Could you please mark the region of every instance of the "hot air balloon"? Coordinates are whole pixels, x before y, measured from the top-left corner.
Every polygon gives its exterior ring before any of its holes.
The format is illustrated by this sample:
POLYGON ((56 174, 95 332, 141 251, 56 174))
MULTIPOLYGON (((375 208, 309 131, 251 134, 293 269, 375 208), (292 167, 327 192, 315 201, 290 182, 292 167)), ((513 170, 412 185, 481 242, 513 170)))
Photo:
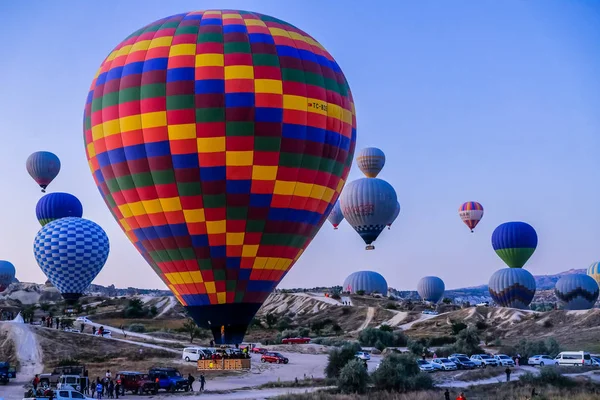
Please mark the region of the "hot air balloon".
POLYGON ((374 147, 368 147, 363 149, 358 152, 356 158, 357 164, 359 168, 367 178, 375 178, 381 171, 385 164, 385 155, 382 150, 374 147))
POLYGON ((83 211, 82 205, 78 198, 68 193, 57 192, 45 195, 39 200, 36 206, 36 215, 38 220, 42 226, 57 219, 67 217, 82 217, 83 211))
POLYGON ((60 292, 67 303, 71 304, 75 303, 101 270, 106 262, 109 252, 109 240, 103 229, 94 222, 82 218, 72 217, 58 219, 43 226, 37 234, 34 241, 34 255, 39 266, 53 284, 60 292))
POLYGON ((91 86, 84 111, 84 134, 88 161, 96 183, 107 205, 131 241, 200 326, 211 329, 216 343, 241 343, 249 323, 263 302, 298 259, 327 218, 343 187, 353 159, 356 136, 356 121, 350 88, 338 64, 318 42, 296 27, 272 17, 246 11, 214 10, 178 14, 156 21, 128 36, 103 62, 91 86))
POLYGON ((420 279, 417 286, 417 291, 420 297, 425 301, 436 303, 441 299, 444 293, 445 289, 445 285, 442 279, 438 277, 434 276, 427 276, 420 279))
POLYGON ((14 265, 8 261, 0 260, 0 292, 2 292, 14 281, 16 271, 14 265))
POLYGON ((482 218, 484 213, 483 207, 480 203, 471 201, 463 203, 459 209, 459 215, 461 219, 469 228, 472 232, 482 218))
POLYGON ((588 267, 587 271, 587 275, 588 275, 594 279, 598 284, 600 287, 600 264, 599 262, 595 262, 588 267))
POLYGON ((351 274, 344 280, 343 287, 343 291, 355 293, 362 291, 366 294, 377 293, 384 295, 387 295, 388 291, 388 286, 384 277, 379 273, 372 271, 359 271, 351 274))
POLYGON ((397 202, 398 204, 396 193, 391 185, 385 181, 377 178, 361 178, 349 183, 340 197, 341 206, 344 217, 348 222, 359 234, 367 245, 365 249, 370 250, 375 248, 371 243, 376 240, 380 233, 389 222, 395 211, 397 202))
POLYGON ((395 220, 396 220, 399 215, 401 207, 400 206, 399 201, 398 203, 397 201, 396 206, 394 213, 389 221, 387 225, 388 229, 391 229, 391 226, 395 220))
POLYGON ((584 310, 593 308, 599 296, 600 290, 597 282, 590 276, 583 274, 570 274, 562 277, 558 280, 555 286, 555 294, 560 301, 564 309, 569 310, 584 310))
POLYGON ((59 158, 53 153, 45 151, 39 151, 31 154, 26 161, 26 167, 29 174, 42 189, 41 191, 45 193, 47 187, 59 173, 61 166, 59 158))
POLYGON ((513 308, 524 309, 528 308, 535 294, 536 288, 535 278, 527 270, 520 268, 504 268, 495 272, 490 279, 489 284, 489 292, 493 300, 500 306, 513 308))
POLYGON ((536 232, 532 226, 523 222, 508 222, 500 225, 495 229, 492 235, 492 245, 498 256, 511 268, 522 268, 536 249, 538 240, 536 232))
POLYGON ((339 224, 343 221, 344 217, 342 213, 339 201, 338 199, 334 205, 328 217, 328 221, 333 225, 334 229, 338 229, 339 224))

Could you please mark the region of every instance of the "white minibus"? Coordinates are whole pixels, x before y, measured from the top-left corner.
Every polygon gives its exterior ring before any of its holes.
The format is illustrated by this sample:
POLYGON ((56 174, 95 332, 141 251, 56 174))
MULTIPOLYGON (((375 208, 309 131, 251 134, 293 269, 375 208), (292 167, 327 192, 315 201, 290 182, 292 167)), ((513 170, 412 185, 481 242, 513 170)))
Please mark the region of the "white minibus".
POLYGON ((591 366, 592 362, 590 354, 586 352, 582 351, 566 351, 558 354, 555 359, 558 365, 563 365, 586 366, 591 366))

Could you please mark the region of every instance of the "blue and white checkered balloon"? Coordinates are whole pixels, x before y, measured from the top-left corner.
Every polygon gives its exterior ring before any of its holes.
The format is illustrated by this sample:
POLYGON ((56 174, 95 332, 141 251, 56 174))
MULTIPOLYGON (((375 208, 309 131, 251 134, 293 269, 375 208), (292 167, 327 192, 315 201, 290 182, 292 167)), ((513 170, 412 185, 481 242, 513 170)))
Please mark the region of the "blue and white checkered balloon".
POLYGON ((104 266, 108 256, 110 247, 108 238, 104 230, 98 225, 90 220, 74 217, 69 217, 56 220, 45 225, 37 234, 34 241, 34 255, 40 267, 56 288, 63 294, 76 295, 82 294, 104 266))

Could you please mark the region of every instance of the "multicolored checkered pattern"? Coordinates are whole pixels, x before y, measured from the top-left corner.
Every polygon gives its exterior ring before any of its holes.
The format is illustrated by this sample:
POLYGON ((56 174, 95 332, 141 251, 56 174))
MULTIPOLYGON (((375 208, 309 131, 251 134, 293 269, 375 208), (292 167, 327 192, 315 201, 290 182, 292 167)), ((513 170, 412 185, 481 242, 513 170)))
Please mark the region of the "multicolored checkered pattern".
POLYGON ((286 22, 264 15, 241 11, 198 11, 166 17, 137 31, 115 48, 102 64, 92 84, 85 107, 84 128, 88 159, 97 186, 116 219, 139 251, 184 306, 242 303, 262 303, 293 265, 319 229, 340 194, 351 165, 356 139, 356 118, 349 86, 339 66, 324 48, 309 35, 286 22))
POLYGON ((72 217, 67 217, 56 220, 45 225, 37 234, 34 241, 34 255, 40 267, 56 288, 64 295, 80 294, 84 292, 103 267, 109 254, 109 240, 103 229, 94 222, 82 218, 72 217))

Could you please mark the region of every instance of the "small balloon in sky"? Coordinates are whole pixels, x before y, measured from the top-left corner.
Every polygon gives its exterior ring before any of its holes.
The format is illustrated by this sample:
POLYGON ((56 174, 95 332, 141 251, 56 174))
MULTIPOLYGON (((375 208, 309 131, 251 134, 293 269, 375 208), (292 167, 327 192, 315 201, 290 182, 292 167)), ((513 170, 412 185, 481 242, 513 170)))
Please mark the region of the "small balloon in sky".
POLYGON ((61 166, 60 159, 53 153, 46 151, 39 151, 31 154, 26 161, 26 169, 35 182, 41 187, 41 191, 45 193, 47 187, 56 177, 60 171, 61 166))

